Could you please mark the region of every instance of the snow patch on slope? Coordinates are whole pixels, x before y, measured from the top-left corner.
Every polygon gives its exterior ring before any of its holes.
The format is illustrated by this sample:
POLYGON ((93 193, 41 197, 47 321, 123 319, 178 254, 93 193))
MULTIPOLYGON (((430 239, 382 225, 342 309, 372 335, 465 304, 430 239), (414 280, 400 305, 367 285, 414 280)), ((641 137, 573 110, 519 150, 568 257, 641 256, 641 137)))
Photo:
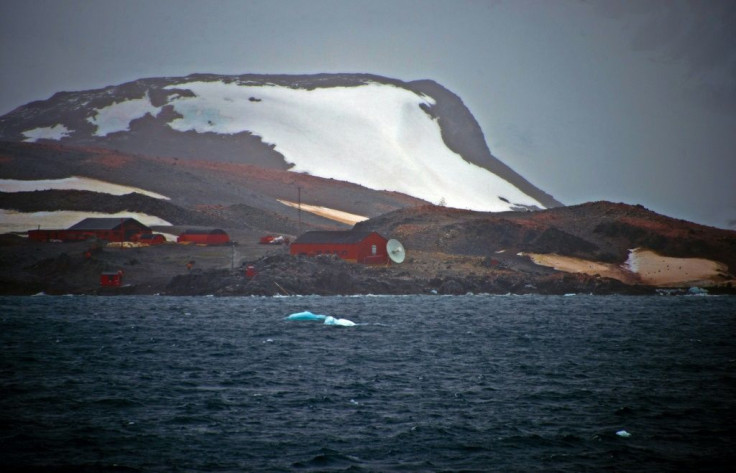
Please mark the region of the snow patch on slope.
POLYGON ((160 112, 161 108, 153 106, 147 93, 145 96, 139 99, 134 99, 121 102, 117 102, 105 107, 98 109, 94 109, 95 115, 86 120, 94 125, 98 128, 93 135, 103 137, 111 133, 129 130, 130 122, 149 114, 155 117, 160 112))
POLYGON ((432 99, 398 87, 373 83, 356 87, 317 88, 313 90, 297 89, 273 85, 251 86, 217 82, 194 82, 172 85, 167 89, 189 89, 196 96, 171 99, 170 104, 181 117, 168 123, 173 130, 232 134, 248 131, 261 137, 264 142, 272 144, 293 166, 293 171, 355 183, 373 189, 400 192, 432 202, 454 207, 485 211, 502 211, 514 209, 514 204, 543 207, 540 203, 490 171, 470 163, 449 149, 442 140, 440 125, 419 107, 434 104, 432 99))
POLYGON ((42 139, 53 140, 59 140, 70 135, 71 131, 62 124, 57 124, 52 127, 40 127, 25 131, 22 133, 26 138, 22 141, 27 142, 35 142, 42 139))
POLYGON ((682 258, 662 256, 652 251, 641 248, 630 249, 628 258, 622 267, 638 275, 643 283, 658 286, 684 286, 705 284, 722 281, 728 273, 728 266, 721 262, 700 258, 682 258))
POLYGON ((352 225, 369 219, 368 217, 322 206, 312 205, 279 199, 276 201, 293 208, 297 208, 316 215, 346 224, 352 225))
POLYGON ((84 177, 73 176, 68 178, 49 180, 26 180, 0 179, 0 191, 9 193, 14 192, 30 192, 42 190, 81 190, 90 191, 115 195, 123 195, 131 193, 137 193, 158 199, 170 200, 166 196, 138 188, 121 185, 84 177))
POLYGON ((23 232, 39 228, 44 229, 52 229, 67 228, 89 217, 104 218, 133 218, 148 226, 171 226, 171 223, 158 217, 142 213, 124 211, 112 214, 95 212, 73 211, 49 211, 26 213, 18 212, 10 210, 0 209, 0 233, 23 232))

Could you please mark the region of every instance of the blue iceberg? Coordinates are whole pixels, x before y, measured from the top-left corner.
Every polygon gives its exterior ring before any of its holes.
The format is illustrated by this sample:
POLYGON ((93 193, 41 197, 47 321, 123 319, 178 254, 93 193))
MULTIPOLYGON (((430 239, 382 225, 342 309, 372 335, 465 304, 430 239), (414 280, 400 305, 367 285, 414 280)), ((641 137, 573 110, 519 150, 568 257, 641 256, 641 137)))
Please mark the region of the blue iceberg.
POLYGON ((324 320, 328 317, 325 315, 317 314, 307 311, 302 312, 294 313, 285 318, 288 320, 324 320))
POLYGON ((312 321, 319 320, 323 320, 325 325, 347 326, 355 326, 356 324, 348 319, 336 318, 332 316, 328 316, 319 314, 315 314, 309 311, 304 311, 302 312, 294 313, 286 317, 286 320, 307 321, 312 321))

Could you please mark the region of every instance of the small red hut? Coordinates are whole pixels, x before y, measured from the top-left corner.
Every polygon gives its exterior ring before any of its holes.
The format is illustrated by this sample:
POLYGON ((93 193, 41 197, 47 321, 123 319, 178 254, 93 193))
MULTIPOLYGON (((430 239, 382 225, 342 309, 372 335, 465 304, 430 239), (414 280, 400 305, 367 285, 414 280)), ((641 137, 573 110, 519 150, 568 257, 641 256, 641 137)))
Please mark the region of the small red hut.
POLYGON ((134 235, 153 232, 150 228, 133 218, 87 218, 72 226, 65 230, 29 230, 28 233, 29 240, 36 241, 48 241, 52 240, 71 241, 83 241, 92 238, 114 242, 130 241, 134 235))
POLYGON ((228 234, 224 231, 220 229, 188 229, 177 238, 177 243, 189 243, 205 245, 219 245, 228 244, 230 241, 228 234))
POLYGON ((122 284, 123 272, 124 271, 120 270, 116 272, 105 272, 101 273, 100 278, 100 286, 105 287, 120 287, 122 284))
POLYGON ((298 255, 315 256, 325 254, 332 254, 349 261, 367 264, 387 264, 389 260, 386 245, 388 240, 376 232, 342 231, 311 231, 301 235, 291 244, 290 251, 291 255, 298 255))

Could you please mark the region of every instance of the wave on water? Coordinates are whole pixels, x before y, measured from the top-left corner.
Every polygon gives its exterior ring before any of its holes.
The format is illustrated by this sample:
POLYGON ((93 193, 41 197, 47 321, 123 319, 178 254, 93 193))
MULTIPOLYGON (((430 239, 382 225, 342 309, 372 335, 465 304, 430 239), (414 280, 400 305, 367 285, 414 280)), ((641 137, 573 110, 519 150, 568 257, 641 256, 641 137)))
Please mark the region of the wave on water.
POLYGON ((448 297, 427 296, 258 298, 178 297, 45 297, 0 297, 0 366, 3 394, 0 398, 0 466, 5 471, 260 471, 524 471, 729 471, 735 461, 736 419, 736 340, 730 334, 736 312, 736 297, 624 297, 620 296, 448 297), (359 329, 320 328, 330 319, 358 322, 359 329))

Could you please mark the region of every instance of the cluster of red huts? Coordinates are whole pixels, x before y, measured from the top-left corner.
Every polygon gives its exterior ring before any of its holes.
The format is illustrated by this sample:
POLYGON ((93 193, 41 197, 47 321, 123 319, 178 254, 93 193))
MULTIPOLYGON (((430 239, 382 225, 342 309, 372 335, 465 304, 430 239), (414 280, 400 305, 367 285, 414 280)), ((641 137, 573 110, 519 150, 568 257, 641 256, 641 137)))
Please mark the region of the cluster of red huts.
MULTIPOLYGON (((166 239, 162 234, 153 233, 152 229, 133 218, 87 218, 66 229, 46 229, 28 230, 28 238, 33 241, 85 241, 91 239, 103 240, 110 242, 129 242, 146 243, 152 245, 166 243, 166 239)), ((219 245, 231 243, 227 233, 220 229, 188 229, 177 238, 177 243, 189 243, 207 245, 219 245)))
MULTIPOLYGON (((119 243, 126 242, 142 243, 152 245, 164 244, 167 240, 162 234, 153 233, 152 229, 133 218, 87 218, 66 229, 40 229, 28 231, 29 240, 46 242, 55 241, 67 242, 82 241, 93 239, 119 243)), ((230 239, 227 233, 219 229, 188 229, 177 238, 178 243, 187 244, 210 245, 221 245, 230 243, 230 239)), ((113 272, 103 272, 100 276, 100 286, 105 287, 122 287, 123 270, 113 272)))
MULTIPOLYGON (((386 247, 387 239, 376 232, 344 231, 311 231, 303 234, 290 244, 290 254, 295 255, 315 256, 320 255, 334 255, 346 260, 366 264, 384 264, 389 261, 386 247)), ((87 218, 66 229, 40 229, 28 231, 28 238, 33 241, 85 241, 91 239, 104 240, 110 242, 135 242, 157 244, 167 242, 163 235, 154 233, 150 228, 133 218, 87 218)), ((178 243, 205 245, 221 245, 230 243, 229 235, 221 229, 187 229, 176 238, 178 243)), ((289 244, 287 238, 284 243, 289 244)))
MULTIPOLYGON (((311 231, 303 234, 290 244, 290 255, 302 256, 332 255, 348 261, 364 264, 389 264, 387 245, 388 240, 375 231, 311 231)), ((154 245, 167 242, 163 235, 154 233, 150 228, 133 218, 87 218, 64 230, 28 230, 28 238, 33 241, 85 241, 91 239, 104 240, 110 242, 139 242, 154 245)), ((222 245, 230 243, 230 238, 225 231, 218 229, 188 229, 176 238, 178 243, 204 245, 222 245)), ((100 282, 102 286, 122 286, 123 271, 101 273, 100 282)))
MULTIPOLYGON (((311 231, 303 234, 290 244, 290 254, 295 255, 315 256, 320 255, 333 255, 349 261, 367 264, 386 264, 389 260, 386 247, 387 239, 376 232, 346 231, 311 231)), ((154 233, 150 228, 133 218, 87 218, 64 230, 46 229, 28 230, 28 238, 33 241, 83 241, 91 239, 104 240, 110 242, 137 242, 155 245, 167 242, 163 235, 154 233)), ((222 245, 230 243, 229 235, 221 229, 188 229, 177 237, 177 243, 205 245, 222 245)))

